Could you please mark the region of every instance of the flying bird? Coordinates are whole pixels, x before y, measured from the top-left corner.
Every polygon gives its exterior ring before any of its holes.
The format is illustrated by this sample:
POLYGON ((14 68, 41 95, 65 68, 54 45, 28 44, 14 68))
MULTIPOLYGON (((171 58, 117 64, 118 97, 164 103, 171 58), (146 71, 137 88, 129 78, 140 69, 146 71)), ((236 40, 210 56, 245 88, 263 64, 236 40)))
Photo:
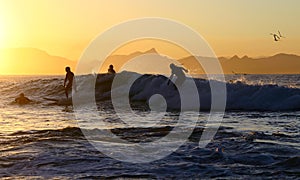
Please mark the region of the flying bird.
POLYGON ((280 38, 277 34, 271 33, 269 34, 272 35, 274 39, 274 41, 279 41, 280 39, 280 38))
POLYGON ((278 34, 272 33, 269 34, 272 35, 274 39, 274 41, 278 41, 282 38, 286 38, 284 36, 283 37, 281 33, 278 29, 278 34))

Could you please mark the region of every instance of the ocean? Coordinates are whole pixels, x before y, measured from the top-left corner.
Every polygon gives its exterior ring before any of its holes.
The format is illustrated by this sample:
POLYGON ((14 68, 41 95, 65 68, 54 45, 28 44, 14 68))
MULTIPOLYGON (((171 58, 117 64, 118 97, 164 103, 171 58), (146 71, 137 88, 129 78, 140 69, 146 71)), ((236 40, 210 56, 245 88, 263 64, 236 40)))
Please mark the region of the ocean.
MULTIPOLYGON (((166 86, 166 77, 159 75, 144 75, 137 79, 129 90, 129 95, 125 96, 128 100, 131 109, 121 113, 115 109, 115 104, 111 102, 111 91, 112 75, 97 75, 93 96, 95 100, 95 108, 89 105, 72 107, 65 97, 63 85, 64 76, 0 76, 0 177, 6 179, 88 179, 113 178, 128 179, 134 178, 143 179, 300 179, 300 75, 265 75, 225 75, 226 82, 218 82, 226 85, 226 112, 215 112, 223 120, 214 122, 214 117, 208 122, 211 112, 210 103, 211 103, 209 83, 204 76, 188 80, 195 82, 199 95, 201 109, 197 111, 180 112, 180 97, 178 91, 171 85, 166 86), (152 111, 148 101, 151 96, 159 93, 168 100, 162 102, 167 108, 152 111), (22 92, 35 102, 25 105, 19 105, 12 102, 22 92), (203 146, 199 145, 203 142, 202 136, 210 123, 213 127, 212 138, 203 146), (166 140, 164 139, 177 129, 175 135, 166 140), (185 135, 177 137, 179 131, 185 135)), ((122 72, 120 76, 125 84, 136 73, 122 72)), ((83 81, 79 82, 76 86, 86 86, 84 79, 88 77, 81 77, 83 81)), ((117 85, 116 90, 123 92, 122 85, 117 85)))

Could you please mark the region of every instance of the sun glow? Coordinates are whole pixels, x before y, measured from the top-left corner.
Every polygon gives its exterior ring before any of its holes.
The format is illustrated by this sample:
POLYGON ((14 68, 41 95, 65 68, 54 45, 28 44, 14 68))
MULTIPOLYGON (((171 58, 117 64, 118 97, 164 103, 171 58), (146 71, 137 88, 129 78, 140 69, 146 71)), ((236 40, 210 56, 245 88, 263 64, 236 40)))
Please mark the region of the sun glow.
POLYGON ((5 70, 6 72, 6 67, 7 63, 5 62, 4 61, 5 57, 2 52, 1 48, 3 48, 5 40, 4 38, 5 38, 4 28, 4 24, 1 18, 1 15, 0 17, 0 74, 6 73, 5 70))
POLYGON ((5 27, 3 21, 1 20, 1 16, 0 18, 0 48, 4 46, 5 42, 5 27))

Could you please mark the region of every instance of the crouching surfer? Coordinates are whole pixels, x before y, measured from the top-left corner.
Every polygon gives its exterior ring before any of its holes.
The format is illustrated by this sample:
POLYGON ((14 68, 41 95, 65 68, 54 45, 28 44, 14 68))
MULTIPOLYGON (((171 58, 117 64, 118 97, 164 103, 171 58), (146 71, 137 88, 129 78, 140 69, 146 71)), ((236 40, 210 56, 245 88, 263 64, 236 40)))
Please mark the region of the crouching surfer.
POLYGON ((117 72, 114 70, 114 66, 111 64, 110 66, 109 64, 108 74, 115 74, 117 72))
POLYGON ((175 82, 175 85, 180 87, 184 82, 186 79, 186 77, 183 71, 186 71, 184 72, 188 73, 188 70, 182 67, 176 66, 176 65, 172 63, 171 65, 170 63, 171 75, 169 79, 168 84, 169 86, 169 84, 172 79, 174 75, 178 77, 177 78, 175 82))

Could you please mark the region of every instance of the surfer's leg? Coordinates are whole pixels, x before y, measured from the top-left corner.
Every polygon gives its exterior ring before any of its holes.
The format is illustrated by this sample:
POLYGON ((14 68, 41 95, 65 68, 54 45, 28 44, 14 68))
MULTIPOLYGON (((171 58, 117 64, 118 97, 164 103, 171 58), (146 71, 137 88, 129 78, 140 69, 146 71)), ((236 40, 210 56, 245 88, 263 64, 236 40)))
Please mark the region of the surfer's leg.
POLYGON ((65 93, 68 100, 68 90, 69 89, 65 88, 65 93))
POLYGON ((69 87, 69 83, 65 88, 65 93, 68 100, 68 95, 69 87))
POLYGON ((175 82, 175 84, 179 87, 182 85, 186 78, 184 77, 178 77, 175 82))
POLYGON ((67 99, 68 99, 68 93, 71 88, 72 90, 72 84, 71 83, 67 84, 67 85, 65 89, 65 91, 67 99))

